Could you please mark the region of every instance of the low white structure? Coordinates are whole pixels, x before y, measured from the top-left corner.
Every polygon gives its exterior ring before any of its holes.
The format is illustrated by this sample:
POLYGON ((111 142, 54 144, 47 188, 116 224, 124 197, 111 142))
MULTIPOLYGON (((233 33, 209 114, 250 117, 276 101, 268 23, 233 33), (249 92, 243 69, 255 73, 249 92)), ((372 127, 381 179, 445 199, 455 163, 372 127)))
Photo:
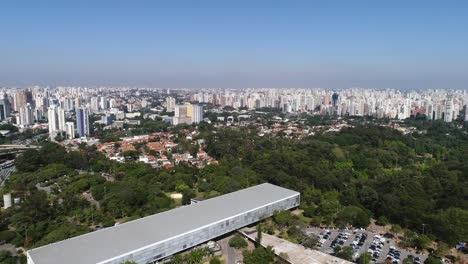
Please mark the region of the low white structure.
POLYGON ((3 197, 4 203, 4 207, 2 208, 6 209, 12 207, 12 200, 11 193, 6 193, 8 194, 4 194, 3 197))
POLYGON ((273 215, 273 211, 287 210, 298 206, 300 202, 300 193, 270 184, 259 185, 186 206, 150 216, 109 228, 90 233, 42 247, 27 251, 28 264, 120 264, 130 260, 139 264, 154 263, 169 256, 266 218, 273 215))

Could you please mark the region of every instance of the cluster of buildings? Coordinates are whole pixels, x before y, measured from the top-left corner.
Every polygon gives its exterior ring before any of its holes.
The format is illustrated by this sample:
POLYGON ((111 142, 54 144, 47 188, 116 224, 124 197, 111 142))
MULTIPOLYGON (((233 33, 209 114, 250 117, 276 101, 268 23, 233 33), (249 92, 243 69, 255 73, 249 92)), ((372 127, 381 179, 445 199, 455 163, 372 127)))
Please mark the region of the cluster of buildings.
MULTIPOLYGON (((169 132, 160 132, 147 135, 143 135, 124 138, 115 142, 111 142, 99 143, 97 146, 98 150, 103 152, 108 159, 120 162, 125 162, 124 152, 133 151, 138 152, 138 161, 146 163, 150 165, 154 168, 165 168, 169 169, 181 163, 184 163, 193 167, 202 168, 207 165, 219 163, 200 148, 199 148, 196 153, 191 153, 187 150, 179 149, 178 146, 180 145, 172 140, 175 136, 169 132), (143 146, 137 149, 136 145, 143 146)), ((191 141, 198 132, 185 130, 182 132, 186 134, 186 140, 190 140, 192 145, 203 146, 203 140, 195 141, 191 141)))
POLYGON ((165 119, 169 122, 174 125, 183 124, 189 124, 196 123, 194 124, 200 123, 203 119, 203 106, 198 104, 184 103, 186 104, 176 104, 176 101, 174 97, 168 96, 166 99, 166 112, 174 112, 174 116, 171 121, 171 119, 165 119))
POLYGON ((138 116, 141 109, 163 104, 167 102, 169 112, 174 112, 173 116, 166 116, 165 121, 175 125, 184 123, 188 124, 201 122, 203 118, 203 106, 196 104, 176 104, 176 99, 160 89, 134 88, 120 88, 102 87, 98 88, 76 87, 44 87, 35 86, 26 88, 5 88, 1 89, 3 96, 0 100, 0 122, 7 122, 15 125, 22 129, 33 129, 37 128, 48 129, 50 137, 53 141, 59 135, 65 138, 72 139, 76 137, 86 137, 90 136, 92 129, 91 115, 100 115, 99 123, 111 128, 115 127, 122 128, 125 123, 136 125, 140 122, 131 119, 138 116))
POLYGON ((235 89, 229 90, 209 89, 193 92, 190 96, 191 101, 216 105, 223 107, 229 106, 237 109, 241 108, 256 109, 266 107, 280 109, 284 112, 307 112, 324 115, 353 116, 374 116, 380 118, 386 117, 388 118, 405 119, 409 117, 423 114, 429 119, 450 122, 458 118, 468 121, 468 114, 466 110, 468 103, 468 90, 427 90, 405 91, 390 89, 385 90, 365 89, 343 89, 339 90, 319 89, 289 89, 265 88, 263 89, 235 89))
POLYGON ((316 115, 355 116, 374 116, 378 118, 403 119, 413 116, 424 116, 430 120, 442 120, 449 122, 456 120, 468 121, 468 90, 419 90, 415 91, 360 89, 341 89, 337 90, 321 89, 266 88, 230 89, 187 89, 169 90, 152 88, 110 87, 89 88, 85 87, 41 87, 36 86, 25 88, 3 88, 0 92, 0 122, 15 124, 21 129, 40 128, 49 130, 50 139, 54 140, 58 137, 71 139, 91 136, 94 122, 101 123, 107 128, 123 128, 124 124, 138 125, 140 121, 140 109, 167 113, 158 117, 173 125, 199 123, 204 120, 204 105, 242 109, 251 109, 274 108, 286 113, 308 113, 316 115), (98 115, 100 120, 90 119, 91 115, 98 115))

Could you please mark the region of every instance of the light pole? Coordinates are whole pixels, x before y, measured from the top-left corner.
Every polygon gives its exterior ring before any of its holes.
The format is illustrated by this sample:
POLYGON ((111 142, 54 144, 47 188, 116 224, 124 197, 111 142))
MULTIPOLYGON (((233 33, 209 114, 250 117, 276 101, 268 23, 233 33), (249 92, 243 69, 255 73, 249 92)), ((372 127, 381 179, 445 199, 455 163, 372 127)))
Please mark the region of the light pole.
POLYGON ((425 232, 425 226, 428 225, 423 223, 422 226, 422 233, 424 236, 425 232))

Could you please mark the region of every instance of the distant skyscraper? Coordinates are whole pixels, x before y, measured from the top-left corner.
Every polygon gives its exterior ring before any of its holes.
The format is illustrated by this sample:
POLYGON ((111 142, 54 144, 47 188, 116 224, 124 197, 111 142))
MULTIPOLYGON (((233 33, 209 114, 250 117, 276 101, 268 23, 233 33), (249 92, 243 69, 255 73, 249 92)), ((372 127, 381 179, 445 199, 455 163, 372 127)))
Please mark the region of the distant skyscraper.
POLYGON ((201 105, 196 104, 192 104, 192 123, 200 123, 203 119, 203 106, 201 105))
POLYGON ((75 138, 75 130, 74 123, 72 122, 66 122, 65 125, 67 138, 71 139, 75 138))
POLYGON ((448 96, 445 103, 444 120, 446 122, 450 122, 454 119, 453 110, 453 98, 450 96, 448 96))
POLYGON ((175 98, 171 97, 167 97, 166 100, 166 111, 168 112, 172 112, 176 109, 175 108, 176 103, 175 98))
POLYGON ((332 115, 336 115, 338 112, 339 99, 339 95, 336 93, 335 92, 332 96, 332 115))
POLYGON ((90 107, 92 112, 98 112, 100 107, 99 98, 97 97, 92 97, 90 101, 90 107))
POLYGON ((65 98, 64 102, 63 106, 64 104, 64 110, 67 111, 73 111, 75 107, 75 100, 70 98, 65 98))
POLYGON ((10 115, 11 111, 11 107, 7 94, 4 94, 3 100, 2 98, 0 101, 0 121, 6 120, 10 115))
POLYGON ((464 121, 467 122, 468 122, 468 104, 464 106, 464 112, 465 110, 464 114, 465 112, 464 121))
POLYGON ((184 123, 187 124, 191 123, 191 116, 188 115, 188 106, 190 106, 190 104, 187 104, 183 105, 176 105, 175 108, 174 113, 173 124, 176 125, 184 123))
POLYGON ((105 125, 111 125, 113 121, 117 120, 116 119, 116 115, 113 113, 106 113, 105 115, 101 117, 101 122, 105 125))
POLYGON ((100 99, 100 107, 103 111, 104 110, 108 109, 108 102, 106 97, 105 96, 101 96, 100 99))
POLYGON ((88 108, 84 107, 79 107, 77 108, 76 109, 76 114, 77 128, 77 132, 80 137, 85 137, 89 136, 90 132, 89 123, 89 112, 88 108))
POLYGON ((28 126, 33 124, 34 123, 34 119, 33 110, 30 104, 28 102, 27 104, 19 108, 19 121, 18 123, 23 126, 28 126))
POLYGON ((19 90, 15 92, 13 96, 14 100, 14 105, 13 103, 14 109, 15 111, 19 112, 20 108, 25 105, 26 105, 26 96, 24 90, 19 90))
POLYGON ((60 107, 56 105, 51 105, 48 110, 48 117, 49 133, 49 137, 54 140, 58 133, 65 131, 65 110, 60 107))
POLYGON ((113 98, 109 100, 109 107, 111 108, 115 108, 117 104, 115 99, 113 98))

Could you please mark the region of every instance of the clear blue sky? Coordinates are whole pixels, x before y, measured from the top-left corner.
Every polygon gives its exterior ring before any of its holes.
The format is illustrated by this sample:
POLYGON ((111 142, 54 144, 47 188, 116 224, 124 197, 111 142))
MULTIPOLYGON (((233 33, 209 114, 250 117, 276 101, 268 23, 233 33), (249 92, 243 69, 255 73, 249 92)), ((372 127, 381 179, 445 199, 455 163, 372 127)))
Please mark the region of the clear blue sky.
POLYGON ((311 87, 337 88, 356 87, 381 88, 468 88, 468 1, 393 0, 385 1, 324 0, 320 1, 268 0, 166 1, 129 1, 80 0, 38 1, 7 0, 0 2, 0 85, 141 85, 159 87, 311 87))

